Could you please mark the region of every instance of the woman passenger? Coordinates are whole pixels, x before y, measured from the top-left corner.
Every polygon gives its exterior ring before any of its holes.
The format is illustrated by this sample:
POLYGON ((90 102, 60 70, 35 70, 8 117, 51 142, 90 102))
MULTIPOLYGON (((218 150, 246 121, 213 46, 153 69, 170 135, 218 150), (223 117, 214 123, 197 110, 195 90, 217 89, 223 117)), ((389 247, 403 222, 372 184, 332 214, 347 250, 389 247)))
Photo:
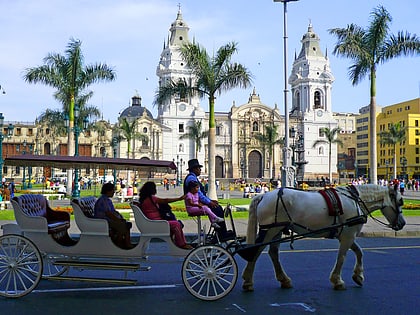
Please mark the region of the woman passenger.
MULTIPOLYGON (((183 200, 184 196, 173 198, 160 198, 156 196, 157 191, 155 183, 149 181, 144 184, 141 188, 139 192, 139 202, 134 201, 133 203, 139 205, 142 211, 147 218, 151 220, 162 220, 159 210, 159 204, 171 203, 177 201, 183 200)), ((192 249, 192 246, 187 244, 182 228, 182 226, 180 222, 176 220, 170 220, 168 222, 170 226, 170 233, 175 245, 181 248, 186 249, 192 249)))

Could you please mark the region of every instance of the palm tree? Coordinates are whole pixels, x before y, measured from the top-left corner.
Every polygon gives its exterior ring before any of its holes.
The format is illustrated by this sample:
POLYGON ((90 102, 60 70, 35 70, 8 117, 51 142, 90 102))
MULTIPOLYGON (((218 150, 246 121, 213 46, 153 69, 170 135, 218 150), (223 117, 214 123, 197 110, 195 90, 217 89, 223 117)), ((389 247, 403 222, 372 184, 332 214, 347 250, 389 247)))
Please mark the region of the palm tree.
POLYGON ((275 145, 282 145, 284 144, 284 140, 278 138, 277 125, 267 124, 269 125, 265 125, 265 132, 263 133, 258 133, 254 134, 254 138, 260 142, 263 146, 267 146, 268 147, 269 155, 269 175, 271 179, 273 176, 273 171, 274 151, 275 145))
POLYGON ((182 135, 179 139, 189 139, 194 141, 195 145, 195 157, 198 158, 198 153, 201 149, 202 145, 202 140, 208 137, 209 133, 207 130, 203 131, 202 130, 202 120, 197 120, 199 121, 195 121, 193 125, 187 127, 188 131, 188 132, 182 135))
POLYGON ((242 65, 231 61, 233 54, 237 52, 237 44, 232 42, 220 47, 214 56, 210 56, 204 48, 194 42, 188 43, 181 47, 181 56, 189 67, 195 76, 193 83, 189 84, 184 80, 180 80, 176 82, 172 81, 165 85, 159 87, 154 104, 161 104, 176 95, 183 97, 187 95, 197 95, 200 97, 208 96, 209 106, 208 166, 209 182, 209 189, 208 194, 211 199, 217 199, 215 183, 216 128, 215 115, 215 103, 216 93, 220 95, 222 92, 230 90, 237 87, 246 88, 251 84, 251 75, 247 69, 242 65))
POLYGON ((148 139, 147 135, 142 134, 137 131, 137 120, 132 120, 130 121, 125 117, 120 120, 120 124, 117 126, 117 130, 121 133, 119 138, 118 136, 118 142, 121 142, 121 140, 126 140, 127 142, 127 158, 130 158, 131 148, 132 143, 135 139, 146 142, 148 141, 148 139))
POLYGON ((342 147, 343 146, 343 142, 339 139, 338 140, 337 136, 341 129, 338 127, 331 129, 327 127, 323 127, 325 128, 321 128, 321 132, 325 135, 325 139, 320 139, 316 140, 313 144, 313 148, 314 148, 320 144, 328 144, 329 150, 329 178, 331 184, 332 182, 332 144, 338 144, 342 147))
POLYGON ((397 164, 396 147, 397 143, 401 144, 402 142, 406 140, 406 133, 407 127, 402 127, 400 123, 399 122, 394 124, 390 123, 388 131, 383 131, 379 133, 380 141, 381 144, 392 145, 393 147, 393 155, 394 179, 398 178, 397 177, 397 164))
MULTIPOLYGON (((29 83, 40 83, 55 88, 54 98, 63 104, 63 112, 68 113, 70 131, 74 126, 74 112, 75 100, 80 101, 79 106, 81 109, 93 94, 91 91, 84 91, 91 84, 103 81, 112 81, 116 78, 114 70, 105 64, 98 63, 91 65, 84 66, 84 57, 81 48, 81 41, 71 38, 66 50, 64 56, 56 53, 50 53, 44 59, 44 65, 37 67, 25 69, 24 80, 29 83)), ((74 155, 74 149, 73 132, 68 132, 68 156, 74 155)), ((71 193, 71 185, 68 185, 68 193, 71 193)), ((72 175, 70 171, 67 178, 71 178, 72 175)))
POLYGON ((335 28, 329 30, 330 34, 336 35, 338 40, 333 52, 336 55, 341 55, 353 60, 354 64, 349 67, 349 76, 353 85, 357 85, 368 75, 370 82, 370 166, 370 176, 372 184, 377 182, 377 154, 376 131, 376 73, 378 65, 397 57, 401 56, 418 55, 420 52, 420 39, 414 34, 412 35, 407 32, 400 31, 395 35, 389 33, 390 25, 392 18, 386 9, 382 6, 378 6, 371 13, 372 20, 368 28, 364 29, 354 24, 350 24, 345 28, 335 28))

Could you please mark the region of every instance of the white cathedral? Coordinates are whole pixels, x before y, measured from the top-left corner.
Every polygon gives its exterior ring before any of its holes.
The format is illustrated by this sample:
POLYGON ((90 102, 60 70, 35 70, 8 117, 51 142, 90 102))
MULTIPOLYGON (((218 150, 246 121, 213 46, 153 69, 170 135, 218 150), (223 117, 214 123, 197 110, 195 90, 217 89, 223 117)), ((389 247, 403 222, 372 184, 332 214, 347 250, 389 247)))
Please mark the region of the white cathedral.
MULTIPOLYGON (((320 39, 310 24, 301 41, 302 45, 299 55, 295 56, 289 82, 291 87, 292 103, 289 122, 291 130, 290 141, 293 151, 293 162, 296 166, 298 181, 328 176, 329 156, 330 152, 332 157, 332 172, 337 173, 337 149, 334 143, 330 151, 328 143, 312 146, 317 139, 326 139, 320 129, 327 127, 332 129, 338 126, 333 117, 331 94, 332 85, 334 78, 330 69, 328 57, 320 50, 320 39)), ((262 103, 255 87, 251 92, 247 103, 237 106, 234 102, 229 112, 216 112, 216 178, 279 178, 282 165, 282 144, 275 144, 271 153, 265 143, 260 143, 254 135, 266 133, 266 126, 276 126, 279 140, 284 137, 284 118, 275 104, 273 108, 262 103)), ((145 135, 148 140, 134 140, 132 147, 132 158, 141 158, 174 160, 182 170, 186 171, 188 160, 197 157, 204 166, 202 173, 207 174, 207 143, 205 138, 199 151, 195 146, 195 140, 180 138, 188 132, 188 128, 200 120, 204 131, 208 125, 208 114, 197 97, 185 98, 173 97, 169 102, 158 104, 158 116, 154 118, 149 110, 141 104, 141 97, 133 96, 131 105, 121 112, 119 119, 137 120, 138 132, 145 135)), ((156 72, 159 79, 159 87, 170 80, 176 81, 182 78, 192 83, 194 76, 180 56, 179 49, 183 44, 189 41, 189 28, 179 9, 176 19, 171 25, 168 39, 164 44, 156 72)), ((121 142, 119 146, 119 156, 124 157, 122 153, 127 151, 127 143, 121 142)), ((207 100, 203 98, 203 104, 207 106, 207 100)))

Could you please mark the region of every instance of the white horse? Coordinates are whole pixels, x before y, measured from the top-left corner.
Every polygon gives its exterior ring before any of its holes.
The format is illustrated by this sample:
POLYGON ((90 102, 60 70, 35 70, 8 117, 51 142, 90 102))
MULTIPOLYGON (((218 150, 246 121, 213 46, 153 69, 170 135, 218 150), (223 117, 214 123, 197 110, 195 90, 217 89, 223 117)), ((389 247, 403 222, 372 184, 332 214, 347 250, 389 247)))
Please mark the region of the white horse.
MULTIPOLYGON (((397 231, 403 228, 405 221, 402 215, 403 200, 397 186, 387 187, 369 184, 365 185, 337 188, 336 191, 342 204, 343 214, 330 215, 326 201, 320 193, 314 192, 308 192, 292 189, 283 189, 275 190, 265 194, 254 197, 250 205, 247 238, 247 244, 263 244, 259 246, 254 246, 254 252, 248 262, 242 274, 244 291, 253 291, 253 274, 256 262, 266 245, 270 245, 269 252, 275 271, 276 278, 281 284, 281 288, 292 288, 291 280, 284 271, 279 260, 279 240, 284 232, 290 231, 302 236, 309 235, 313 237, 333 237, 339 240, 340 245, 335 265, 330 275, 330 280, 335 290, 345 290, 345 284, 341 277, 342 268, 347 252, 351 247, 356 256, 356 261, 352 278, 361 287, 364 281, 362 255, 362 250, 355 240, 371 212, 379 209, 389 222, 388 226, 397 231), (260 227, 259 236, 256 240, 257 222, 260 227)), ((241 255, 241 250, 237 252, 243 257, 247 255, 241 255)))

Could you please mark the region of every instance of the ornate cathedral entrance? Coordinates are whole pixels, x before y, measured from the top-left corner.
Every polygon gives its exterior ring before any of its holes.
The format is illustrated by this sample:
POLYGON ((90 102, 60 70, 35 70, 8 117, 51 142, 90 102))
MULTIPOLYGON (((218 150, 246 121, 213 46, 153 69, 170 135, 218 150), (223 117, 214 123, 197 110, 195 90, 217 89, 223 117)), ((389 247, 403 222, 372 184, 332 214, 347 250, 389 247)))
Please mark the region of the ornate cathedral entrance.
POLYGON ((248 178, 261 178, 263 177, 262 166, 262 158, 261 154, 257 151, 253 150, 255 151, 251 151, 248 157, 248 178))

